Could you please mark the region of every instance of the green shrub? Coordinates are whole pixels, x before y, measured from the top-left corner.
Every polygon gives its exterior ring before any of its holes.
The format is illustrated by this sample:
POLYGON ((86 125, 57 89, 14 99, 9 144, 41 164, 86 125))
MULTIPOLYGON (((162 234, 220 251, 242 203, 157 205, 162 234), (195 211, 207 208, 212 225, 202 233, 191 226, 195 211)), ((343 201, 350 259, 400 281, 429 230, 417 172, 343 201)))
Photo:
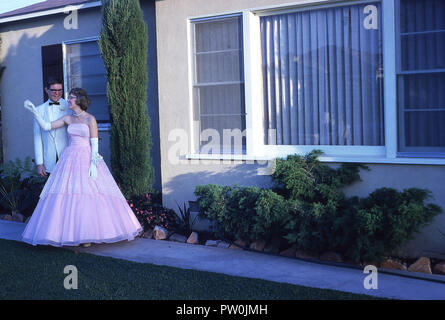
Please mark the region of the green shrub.
POLYGON ((18 158, 13 161, 12 160, 8 161, 0 166, 0 206, 2 210, 7 212, 18 211, 26 217, 32 214, 39 200, 40 194, 46 181, 46 179, 38 175, 36 166, 32 162, 31 157, 27 157, 23 160, 18 158))
POLYGON ((255 205, 254 211, 255 211, 254 221, 251 228, 251 234, 252 236, 251 241, 263 240, 268 241, 272 241, 275 239, 282 239, 286 233, 285 227, 291 218, 290 214, 293 207, 292 204, 295 201, 289 201, 280 195, 268 189, 262 189, 255 205))
POLYGON ((224 219, 222 226, 225 233, 227 235, 232 239, 242 239, 247 241, 251 241, 251 229, 255 220, 256 213, 255 212, 255 205, 260 195, 261 189, 257 187, 244 187, 234 186, 228 194, 224 219))
POLYGON ((339 169, 334 169, 320 162, 317 157, 322 154, 320 150, 315 150, 305 156, 294 155, 288 156, 286 160, 278 159, 276 165, 276 169, 271 178, 276 184, 275 190, 286 197, 293 201, 290 210, 291 217, 286 225, 287 233, 284 238, 297 245, 300 249, 318 252, 324 251, 329 249, 341 231, 342 227, 337 220, 339 215, 347 206, 347 200, 341 188, 360 180, 359 169, 368 167, 358 164, 342 164, 339 169))
POLYGON ((360 180, 359 171, 368 167, 358 164, 342 164, 339 168, 335 169, 321 163, 317 158, 322 152, 316 150, 303 157, 296 155, 288 156, 286 160, 277 159, 276 169, 272 176, 275 185, 272 190, 262 189, 255 187, 232 187, 215 185, 197 186, 195 192, 201 217, 209 219, 215 223, 216 235, 233 239, 240 238, 247 241, 285 239, 288 245, 295 244, 300 249, 318 253, 330 250, 335 251, 354 261, 379 261, 412 238, 414 234, 431 221, 442 209, 436 205, 424 203, 432 196, 428 190, 412 188, 401 192, 388 188, 378 189, 362 200, 357 197, 347 198, 342 190, 346 186, 360 180))
POLYGON ((255 203, 259 196, 260 189, 256 187, 223 187, 216 185, 209 185, 205 186, 197 186, 194 193, 198 196, 198 204, 200 213, 200 217, 205 217, 215 222, 214 231, 217 236, 232 239, 241 239, 248 240, 250 229, 254 220, 255 212, 255 203))
POLYGON ((218 185, 210 184, 208 185, 200 186, 196 186, 194 192, 197 197, 197 201, 199 213, 199 218, 206 218, 215 223, 216 230, 213 231, 218 235, 223 236, 225 234, 220 234, 219 229, 220 231, 219 225, 224 223, 226 219, 226 204, 230 187, 226 187, 218 185))
POLYGON ((25 178, 21 181, 18 194, 18 203, 17 210, 26 217, 31 216, 40 199, 40 195, 44 186, 46 182, 46 178, 39 176, 32 176, 25 178))
POLYGON ((102 0, 102 29, 100 34, 99 45, 106 70, 107 82, 107 99, 110 111, 111 130, 110 135, 111 161, 113 176, 127 198, 144 194, 154 191, 152 187, 154 174, 151 157, 151 147, 150 120, 147 110, 147 87, 148 83, 147 66, 147 55, 148 41, 147 26, 143 18, 143 14, 138 0, 102 0))
POLYGON ((338 230, 334 228, 337 211, 339 206, 332 201, 327 204, 323 204, 319 202, 315 203, 298 202, 292 212, 292 218, 286 226, 287 233, 285 236, 289 243, 296 244, 299 249, 320 253, 320 252, 328 250, 330 248, 332 239, 334 235, 338 230))
POLYGON ((238 239, 242 239, 249 242, 283 236, 283 229, 284 225, 283 221, 287 219, 287 205, 285 199, 272 191, 255 187, 243 187, 237 186, 231 187, 214 185, 196 186, 195 193, 199 209, 199 217, 206 218, 214 222, 214 232, 216 236, 226 238, 233 240, 238 239))
POLYGON ((348 226, 349 234, 343 244, 342 250, 346 256, 353 260, 379 261, 392 252, 406 243, 413 238, 414 234, 429 223, 434 217, 443 211, 439 206, 432 204, 425 204, 426 200, 431 199, 431 193, 427 190, 415 188, 406 189, 401 192, 390 188, 381 188, 376 190, 367 197, 355 202, 353 209, 349 211, 348 226))
POLYGON ((334 169, 320 162, 317 157, 323 153, 319 150, 314 150, 305 156, 293 155, 288 156, 287 159, 276 159, 276 169, 272 175, 272 179, 276 185, 275 190, 287 198, 299 200, 312 203, 317 202, 326 203, 331 200, 341 201, 345 198, 341 188, 360 180, 359 172, 360 168, 367 169, 365 165, 350 163, 342 164, 339 169, 334 169))

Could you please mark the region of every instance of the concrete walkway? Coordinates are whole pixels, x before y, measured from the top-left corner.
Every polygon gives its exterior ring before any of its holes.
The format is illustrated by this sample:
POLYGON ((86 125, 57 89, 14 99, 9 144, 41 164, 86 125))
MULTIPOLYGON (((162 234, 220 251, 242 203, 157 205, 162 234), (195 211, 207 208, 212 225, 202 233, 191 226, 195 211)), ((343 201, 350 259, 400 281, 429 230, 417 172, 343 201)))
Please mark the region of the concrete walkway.
MULTIPOLYGON (((404 299, 439 300, 445 299, 445 276, 435 275, 429 277, 432 279, 442 279, 443 283, 428 280, 414 279, 408 277, 378 272, 378 289, 364 289, 364 280, 370 274, 364 274, 363 270, 315 263, 273 255, 254 252, 180 243, 175 242, 138 238, 131 242, 125 241, 112 244, 95 244, 87 248, 75 247, 77 251, 98 255, 139 262, 212 272, 251 278, 256 278, 311 287, 336 290, 389 298, 404 299)), ((21 241, 21 235, 26 224, 16 222, 0 221, 0 238, 21 241)), ((400 272, 401 275, 413 275, 408 272, 400 272)))

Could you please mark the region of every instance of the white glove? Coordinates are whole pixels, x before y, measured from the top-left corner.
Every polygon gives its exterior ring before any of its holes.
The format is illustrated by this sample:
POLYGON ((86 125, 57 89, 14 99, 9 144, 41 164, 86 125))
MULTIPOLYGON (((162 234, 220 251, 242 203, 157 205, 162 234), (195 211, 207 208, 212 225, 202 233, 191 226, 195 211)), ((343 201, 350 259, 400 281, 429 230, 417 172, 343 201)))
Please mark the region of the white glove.
POLYGON ((43 130, 47 131, 51 130, 51 123, 49 122, 44 121, 42 117, 41 117, 33 103, 29 100, 25 100, 24 103, 24 107, 30 111, 34 114, 34 117, 40 126, 43 130))
POLYGON ((92 179, 96 179, 97 177, 97 165, 103 158, 98 152, 98 138, 90 138, 91 144, 91 162, 89 171, 89 175, 92 179))

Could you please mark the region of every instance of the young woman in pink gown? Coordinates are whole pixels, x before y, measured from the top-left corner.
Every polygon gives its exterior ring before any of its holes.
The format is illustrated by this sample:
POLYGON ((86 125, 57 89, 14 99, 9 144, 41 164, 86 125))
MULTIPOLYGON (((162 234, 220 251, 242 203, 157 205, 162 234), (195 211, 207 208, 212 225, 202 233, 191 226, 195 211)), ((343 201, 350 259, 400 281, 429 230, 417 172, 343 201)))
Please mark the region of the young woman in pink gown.
POLYGON ((73 115, 68 115, 50 123, 44 121, 37 113, 33 104, 29 100, 25 101, 25 107, 33 113, 40 126, 46 131, 67 125, 70 139, 69 145, 62 154, 43 189, 38 203, 22 235, 22 240, 32 245, 75 246, 80 244, 101 243, 109 243, 124 240, 133 240, 142 230, 141 226, 113 178, 107 166, 98 153, 98 132, 96 120, 92 115, 86 112, 90 102, 86 92, 82 89, 76 88, 71 90, 68 99, 69 108, 73 111, 73 115))

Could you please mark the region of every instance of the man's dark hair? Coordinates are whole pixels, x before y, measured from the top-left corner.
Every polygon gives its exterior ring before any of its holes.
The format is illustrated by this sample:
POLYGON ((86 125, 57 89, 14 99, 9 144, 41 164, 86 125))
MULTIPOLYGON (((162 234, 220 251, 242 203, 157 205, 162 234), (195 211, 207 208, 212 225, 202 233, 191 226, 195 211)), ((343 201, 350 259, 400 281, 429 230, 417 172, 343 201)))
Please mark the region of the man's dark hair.
POLYGON ((59 84, 63 85, 63 83, 61 79, 54 77, 50 77, 46 80, 45 87, 49 89, 51 85, 55 84, 59 84))

